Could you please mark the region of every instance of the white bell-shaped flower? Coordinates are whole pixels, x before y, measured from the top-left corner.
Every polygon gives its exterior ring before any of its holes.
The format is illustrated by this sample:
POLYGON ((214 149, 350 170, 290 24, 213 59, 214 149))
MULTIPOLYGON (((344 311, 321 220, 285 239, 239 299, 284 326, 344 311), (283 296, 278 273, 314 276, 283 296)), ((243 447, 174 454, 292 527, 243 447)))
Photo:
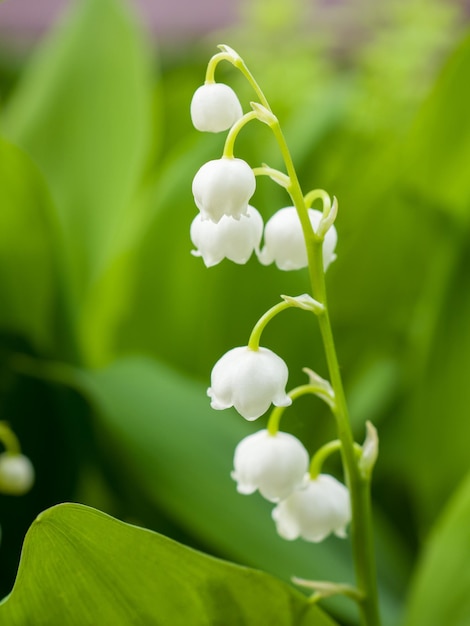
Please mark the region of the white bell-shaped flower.
POLYGON ((292 493, 275 507, 272 513, 279 535, 285 539, 292 540, 300 537, 307 541, 314 542, 320 542, 331 533, 343 538, 346 534, 346 527, 351 518, 350 498, 348 489, 333 477, 325 474, 321 474, 313 480, 307 475, 304 485, 292 493))
POLYGON ((222 157, 221 159, 209 161, 200 168, 193 179, 192 188, 195 202, 200 211, 203 220, 209 219, 217 224, 224 215, 230 216, 238 220, 243 215, 247 215, 248 202, 254 193, 256 186, 255 175, 249 165, 243 160, 236 158, 222 157))
POLYGON ((222 83, 209 83, 199 87, 194 94, 191 103, 190 109, 192 122, 196 129, 200 131, 211 132, 217 133, 228 129, 243 116, 242 107, 236 94, 231 87, 222 83))
POLYGON ((285 498, 301 484, 308 469, 309 461, 309 454, 299 439, 288 433, 280 432, 272 435, 265 429, 245 437, 236 448, 234 458, 234 470, 230 475, 237 483, 238 492, 247 495, 259 490, 260 494, 269 501, 276 502, 285 498))
POLYGON ((15 454, 8 452, 0 453, 0 492, 11 495, 22 495, 30 490, 34 482, 35 475, 33 466, 29 458, 21 454, 15 454))
MULTIPOLYGON (((280 270, 295 270, 307 267, 308 263, 306 248, 300 221, 295 207, 286 207, 276 212, 268 221, 265 226, 264 239, 265 244, 259 256, 260 262, 266 266, 274 262, 280 270)), ((323 262, 325 271, 336 258, 334 251, 337 243, 337 232, 333 224, 326 233, 323 244, 323 262)), ((318 226, 323 215, 320 211, 313 209, 308 209, 309 219, 315 231, 318 226)))
POLYGON ((191 225, 190 232, 191 240, 197 249, 192 251, 193 256, 201 256, 207 268, 216 265, 226 258, 238 264, 243 264, 248 261, 254 250, 258 253, 263 230, 263 221, 261 215, 254 207, 248 206, 247 215, 242 215, 238 221, 229 216, 223 216, 217 224, 209 220, 203 220, 200 213, 196 216, 191 225))
POLYGON ((222 356, 213 367, 211 378, 211 386, 208 390, 212 408, 222 410, 233 406, 244 418, 250 421, 257 419, 267 411, 271 403, 277 406, 289 406, 292 402, 291 398, 286 394, 285 389, 288 377, 288 368, 284 361, 271 350, 261 347, 255 351, 246 346, 234 348, 222 356))

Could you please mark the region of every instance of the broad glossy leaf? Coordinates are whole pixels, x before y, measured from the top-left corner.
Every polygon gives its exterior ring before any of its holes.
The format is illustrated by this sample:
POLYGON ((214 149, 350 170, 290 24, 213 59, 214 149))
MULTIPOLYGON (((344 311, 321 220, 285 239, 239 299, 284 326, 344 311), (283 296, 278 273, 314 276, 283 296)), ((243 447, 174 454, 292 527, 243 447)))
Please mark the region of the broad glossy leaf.
POLYGON ((90 626, 94 624, 176 626, 205 626, 219 624, 226 626, 265 626, 334 626, 334 622, 292 588, 268 575, 212 558, 183 546, 160 535, 116 520, 94 509, 74 504, 64 504, 45 511, 34 522, 27 535, 17 578, 13 591, 0 606, 0 621, 10 626, 49 625, 90 626))
POLYGON ((445 624, 456 626, 465 626, 470 623, 470 570, 468 566, 468 556, 470 552, 470 475, 456 492, 433 529, 428 539, 411 588, 408 609, 404 626, 415 626, 422 623, 428 626, 441 626, 445 624))
MULTIPOLYGON (((163 509, 188 532, 230 559, 256 566, 288 580, 293 575, 339 581, 353 581, 348 543, 333 538, 317 545, 300 542, 286 542, 277 536, 270 515, 271 506, 257 495, 246 497, 239 495, 230 476, 235 445, 252 430, 244 420, 230 411, 219 412, 210 409, 202 386, 149 359, 129 358, 121 360, 102 370, 82 373, 78 380, 80 386, 95 407, 104 430, 106 448, 113 446, 114 454, 125 464, 147 494, 148 498, 163 509)), ((397 600, 383 588, 384 609, 390 624, 396 623, 397 600)), ((335 610, 351 615, 351 602, 335 604, 335 610)))
POLYGON ((0 186, 1 192, 0 227, 0 324, 2 330, 22 334, 37 347, 50 347, 53 333, 53 318, 57 292, 57 225, 54 220, 54 211, 48 191, 41 175, 29 157, 18 148, 0 139, 0 186))

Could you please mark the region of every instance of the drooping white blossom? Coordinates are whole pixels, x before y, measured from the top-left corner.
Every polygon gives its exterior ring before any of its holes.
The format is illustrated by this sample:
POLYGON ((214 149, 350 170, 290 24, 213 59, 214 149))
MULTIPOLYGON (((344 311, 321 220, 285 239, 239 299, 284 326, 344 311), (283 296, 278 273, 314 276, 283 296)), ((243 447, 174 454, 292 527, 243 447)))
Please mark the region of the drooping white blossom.
POLYGON ((236 447, 234 458, 234 470, 231 475, 236 482, 238 492, 247 495, 259 490, 260 494, 269 501, 276 502, 286 497, 301 484, 308 468, 309 460, 308 452, 300 441, 290 433, 280 432, 272 435, 265 429, 246 437, 236 447))
POLYGON ((289 406, 292 402, 291 398, 286 394, 285 389, 288 377, 288 368, 284 361, 271 350, 261 347, 255 351, 246 346, 234 348, 222 356, 213 367, 211 378, 211 386, 208 390, 212 408, 219 410, 234 407, 246 419, 250 421, 257 419, 267 411, 271 403, 277 406, 289 406))
POLYGON ((192 188, 195 202, 201 213, 202 220, 208 219, 216 223, 225 215, 238 219, 243 215, 247 215, 248 203, 254 193, 256 186, 255 176, 252 169, 243 159, 223 157, 220 159, 212 160, 204 164, 198 171, 193 179, 192 188))
POLYGON ((340 537, 346 537, 346 527, 350 521, 351 517, 350 499, 348 489, 331 475, 321 474, 313 480, 307 475, 303 486, 292 493, 278 504, 271 513, 276 525, 277 531, 281 537, 290 541, 300 537, 307 541, 314 542, 319 542, 332 533, 340 537))
MULTIPOLYGON (((259 259, 265 266, 274 262, 279 269, 288 271, 307 267, 308 263, 306 248, 300 221, 295 207, 286 207, 276 212, 266 223, 264 235, 264 246, 259 255, 259 259)), ((323 262, 325 271, 336 258, 334 251, 337 243, 337 232, 333 224, 326 233, 323 244, 323 262)), ((313 229, 317 228, 322 217, 322 213, 314 209, 308 209, 308 213, 313 229)))
POLYGON ((237 96, 233 89, 227 85, 222 83, 208 83, 199 87, 194 94, 191 103, 190 109, 192 122, 196 129, 200 131, 211 132, 215 133, 227 130, 237 121, 242 117, 243 113, 241 105, 237 96))
POLYGON ((191 240, 197 249, 192 251, 193 256, 201 256, 207 268, 216 265, 226 258, 238 264, 243 264, 247 262, 254 251, 258 253, 263 230, 263 221, 261 215, 254 207, 248 206, 247 215, 242 215, 238 221, 229 216, 223 216, 217 224, 209 220, 203 220, 200 213, 195 217, 191 225, 190 232, 191 240))
POLYGON ((22 454, 15 454, 8 452, 0 453, 0 492, 12 495, 22 495, 30 490, 34 482, 35 475, 33 466, 29 458, 22 454))

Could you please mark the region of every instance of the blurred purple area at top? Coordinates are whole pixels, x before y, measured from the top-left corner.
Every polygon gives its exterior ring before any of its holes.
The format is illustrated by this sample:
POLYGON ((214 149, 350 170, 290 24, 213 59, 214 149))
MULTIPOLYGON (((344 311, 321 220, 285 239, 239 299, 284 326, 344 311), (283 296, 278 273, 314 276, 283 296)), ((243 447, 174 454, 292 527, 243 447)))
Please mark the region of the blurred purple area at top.
MULTIPOLYGON (((237 17, 238 1, 231 0, 127 0, 148 30, 162 39, 185 38, 197 37, 218 28, 234 23, 237 17)), ((4 0, 0 5, 0 34, 9 39, 19 37, 23 39, 34 39, 46 30, 50 25, 74 0, 4 0)))

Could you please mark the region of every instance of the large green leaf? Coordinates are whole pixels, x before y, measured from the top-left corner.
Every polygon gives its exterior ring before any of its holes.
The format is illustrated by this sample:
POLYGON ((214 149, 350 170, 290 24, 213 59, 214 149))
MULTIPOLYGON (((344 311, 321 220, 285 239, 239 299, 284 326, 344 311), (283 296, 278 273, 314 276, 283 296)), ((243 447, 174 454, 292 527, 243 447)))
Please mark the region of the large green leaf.
POLYGON ((19 149, 0 139, 0 303, 0 328, 22 334, 39 348, 49 347, 52 339, 55 301, 57 293, 57 226, 54 222, 54 214, 49 193, 39 172, 28 156, 19 149))
POLYGON ((405 626, 414 626, 422 624, 429 626, 440 626, 444 624, 454 626, 465 626, 470 623, 470 571, 468 564, 470 549, 470 476, 468 476, 448 505, 431 533, 411 588, 408 610, 405 621, 405 626))
POLYGON ((266 574, 231 564, 203 555, 155 533, 120 522, 94 509, 74 504, 64 504, 43 512, 32 525, 26 538, 18 575, 13 591, 0 606, 0 621, 7 626, 52 625, 84 626, 97 624, 175 626, 213 626, 220 624, 226 626, 334 626, 334 622, 290 587, 266 574))
MULTIPOLYGON (((142 34, 124 3, 119 0, 84 0, 77 3, 67 20, 47 39, 26 70, 5 111, 4 124, 7 134, 31 154, 45 175, 57 207, 64 234, 69 273, 67 283, 77 319, 84 305, 87 316, 94 317, 94 307, 86 299, 90 287, 98 282, 119 250, 128 230, 133 230, 132 200, 147 160, 151 128, 151 106, 152 98, 149 55, 142 34)), ((108 296, 119 283, 112 275, 112 289, 102 285, 108 296)), ((87 333, 87 319, 81 321, 83 333, 87 333)), ((113 310, 107 306, 107 314, 113 310)))
MULTIPOLYGON (((314 546, 301 542, 286 542, 277 536, 270 514, 271 506, 259 496, 245 497, 238 494, 230 477, 233 454, 236 444, 253 429, 232 411, 219 412, 211 410, 202 386, 150 359, 127 357, 100 371, 83 372, 77 379, 81 388, 96 408, 103 432, 103 445, 129 472, 149 498, 198 540, 231 559, 261 568, 285 579, 295 576, 352 582, 353 577, 348 543, 334 538, 314 546)), ((386 623, 395 624, 399 608, 397 598, 384 586, 382 594, 386 623)), ((335 606, 335 610, 351 615, 352 603, 345 601, 335 606)), ((392 561, 388 560, 385 568, 389 577, 393 568, 397 577, 401 576, 392 561)))

